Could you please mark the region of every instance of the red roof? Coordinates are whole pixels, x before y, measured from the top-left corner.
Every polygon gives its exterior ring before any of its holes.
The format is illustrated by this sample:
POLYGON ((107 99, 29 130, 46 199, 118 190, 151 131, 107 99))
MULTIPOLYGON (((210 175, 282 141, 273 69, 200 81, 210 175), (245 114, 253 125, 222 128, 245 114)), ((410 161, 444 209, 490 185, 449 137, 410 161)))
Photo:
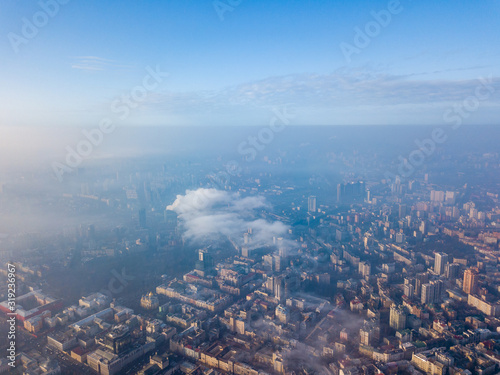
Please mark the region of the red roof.
POLYGON ((86 353, 86 352, 82 347, 78 346, 71 350, 75 353, 75 354, 80 355, 80 356, 86 353))

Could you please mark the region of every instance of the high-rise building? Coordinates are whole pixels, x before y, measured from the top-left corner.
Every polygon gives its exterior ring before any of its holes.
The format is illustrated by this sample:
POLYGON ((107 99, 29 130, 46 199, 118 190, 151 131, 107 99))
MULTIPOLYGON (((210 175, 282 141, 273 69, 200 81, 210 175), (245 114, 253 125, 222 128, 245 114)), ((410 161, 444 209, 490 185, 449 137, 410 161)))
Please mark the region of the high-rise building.
POLYGON ((139 226, 142 228, 146 228, 146 210, 143 208, 142 207, 139 211, 139 226))
POLYGON ((316 212, 316 196, 310 196, 308 199, 308 212, 312 213, 316 212))
POLYGON ((243 240, 244 246, 241 247, 241 254, 243 257, 250 258, 252 253, 252 246, 251 248, 252 240, 252 234, 250 230, 249 231, 243 234, 243 240))
POLYGON ((430 284, 434 286, 434 295, 433 302, 438 303, 442 301, 443 285, 443 281, 441 280, 435 280, 430 282, 430 284))
POLYGON ((431 190, 430 200, 434 202, 443 202, 445 199, 445 193, 446 192, 442 191, 431 190))
POLYGON ((272 269, 273 267, 273 256, 271 254, 267 254, 262 257, 264 266, 266 266, 266 268, 268 268, 272 269))
POLYGON ((178 220, 178 216, 176 212, 171 210, 166 209, 164 212, 164 219, 166 226, 166 231, 169 232, 175 232, 175 231, 177 227, 178 220))
POLYGON ((245 244, 251 244, 252 242, 252 234, 247 232, 243 234, 244 245, 245 244))
POLYGON ((428 225, 427 221, 423 220, 422 220, 419 227, 419 231, 423 234, 427 234, 428 230, 428 225))
POLYGON ((406 314, 402 306, 399 306, 393 305, 390 310, 390 327, 394 328, 396 330, 401 330, 406 328, 406 314))
POLYGON ((404 295, 408 297, 409 298, 413 298, 415 289, 413 285, 409 283, 404 285, 404 295))
POLYGON ((457 193, 453 191, 446 191, 445 196, 445 202, 448 204, 455 204, 457 195, 457 193))
POLYGON ((283 258, 279 255, 278 254, 274 254, 273 257, 272 269, 275 271, 279 272, 282 271, 284 264, 283 258))
POLYGON ((292 272, 287 274, 284 278, 285 296, 287 299, 291 294, 292 292, 296 292, 297 290, 300 286, 300 278, 298 273, 292 272))
POLYGON ((195 272, 201 276, 205 276, 211 272, 213 268, 214 264, 212 255, 205 249, 200 249, 198 252, 198 259, 195 264, 195 272))
POLYGON ((448 256, 446 253, 436 252, 435 255, 434 272, 439 275, 443 275, 444 274, 446 269, 446 265, 448 264, 448 256))
POLYGON ((277 301, 283 302, 285 299, 285 288, 284 281, 282 277, 276 277, 274 280, 274 296, 279 300, 277 301))
POLYGON ((422 285, 428 283, 429 279, 429 274, 427 273, 420 273, 416 275, 415 284, 415 293, 418 297, 419 296, 421 295, 422 285))
POLYGON ((252 248, 250 248, 246 246, 242 246, 241 249, 241 253, 242 257, 249 258, 253 257, 252 256, 252 248))
POLYGON ((398 232, 400 233, 396 233, 395 238, 395 242, 398 243, 403 243, 405 241, 405 237, 404 233, 398 232))
POLYGON ((371 346, 375 345, 379 342, 380 336, 380 327, 378 322, 374 318, 369 320, 365 320, 363 325, 360 329, 360 340, 363 345, 371 346))
POLYGON ((478 272, 477 268, 473 267, 473 268, 466 269, 464 273, 463 286, 463 291, 468 294, 473 294, 477 292, 477 286, 478 272))
POLYGON ((282 258, 286 258, 288 255, 288 249, 287 245, 283 239, 284 238, 280 237, 276 239, 276 245, 278 249, 278 253, 282 258))
POLYGON ((443 282, 440 280, 435 280, 422 285, 421 296, 421 304, 430 304, 440 302, 442 297, 443 286, 443 282))
POLYGON ((369 329, 365 329, 364 327, 360 329, 360 340, 361 344, 368 346, 370 345, 371 339, 371 332, 369 329))
POLYGON ((365 183, 362 181, 358 181, 360 182, 342 183, 337 185, 337 202, 341 202, 348 201, 355 199, 363 198, 365 195, 365 183))
POLYGON ((278 305, 275 310, 275 315, 278 320, 283 323, 288 323, 290 318, 290 313, 288 307, 282 305, 278 305))
POLYGON ((151 200, 151 190, 150 183, 146 181, 144 183, 144 197, 147 202, 150 202, 151 200))
POLYGON ((431 283, 426 283, 421 286, 421 302, 422 304, 426 304, 433 303, 434 295, 434 287, 431 283))
POLYGON ((404 204, 400 204, 399 207, 399 211, 398 209, 399 213, 398 211, 399 217, 400 219, 406 216, 407 208, 408 207, 404 204))
POLYGON ((360 261, 358 267, 358 271, 363 277, 370 276, 371 271, 371 267, 369 263, 362 261, 360 261))
POLYGON ((460 269, 460 265, 457 263, 451 263, 447 265, 446 270, 446 277, 449 279, 455 279, 458 277, 460 269))
POLYGON ((276 277, 272 276, 267 276, 267 278, 264 284, 264 285, 267 291, 274 292, 274 286, 276 281, 276 277))

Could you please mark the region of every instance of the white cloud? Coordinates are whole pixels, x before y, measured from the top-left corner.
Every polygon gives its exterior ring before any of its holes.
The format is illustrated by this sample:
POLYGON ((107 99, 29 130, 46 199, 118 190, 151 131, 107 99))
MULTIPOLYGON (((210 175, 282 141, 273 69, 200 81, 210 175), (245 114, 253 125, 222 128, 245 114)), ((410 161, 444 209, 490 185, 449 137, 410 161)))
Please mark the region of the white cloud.
MULTIPOLYGON (((243 235, 250 229, 252 230, 251 243, 246 245, 250 248, 255 248, 273 245, 273 237, 284 237, 288 230, 288 226, 278 221, 272 222, 258 217, 259 210, 270 207, 263 196, 242 197, 237 193, 232 193, 215 189, 200 188, 196 190, 187 190, 185 195, 177 195, 176 200, 166 209, 175 211, 179 216, 186 238, 195 242, 204 243, 222 238, 229 237, 239 245, 243 246, 243 235)), ((290 242, 285 243, 290 247, 290 242)))
MULTIPOLYGON (((306 124, 367 124, 400 123, 415 124, 416 114, 420 123, 434 123, 441 120, 442 114, 450 105, 461 101, 473 94, 479 83, 480 75, 473 79, 437 79, 433 78, 438 72, 424 72, 416 74, 399 75, 389 74, 368 69, 353 69, 341 68, 330 74, 298 74, 270 77, 264 79, 232 86, 219 90, 200 92, 165 92, 159 93, 154 103, 150 103, 149 108, 160 113, 177 114, 197 124, 205 124, 209 122, 215 124, 257 124, 260 118, 268 113, 270 108, 285 105, 291 106, 297 114, 297 123, 306 124), (427 114, 428 119, 422 119, 422 114, 427 114)), ((477 123, 491 123, 497 116, 500 110, 498 103, 500 89, 500 77, 492 76, 491 86, 495 88, 494 94, 482 104, 483 110, 476 118, 477 123)))

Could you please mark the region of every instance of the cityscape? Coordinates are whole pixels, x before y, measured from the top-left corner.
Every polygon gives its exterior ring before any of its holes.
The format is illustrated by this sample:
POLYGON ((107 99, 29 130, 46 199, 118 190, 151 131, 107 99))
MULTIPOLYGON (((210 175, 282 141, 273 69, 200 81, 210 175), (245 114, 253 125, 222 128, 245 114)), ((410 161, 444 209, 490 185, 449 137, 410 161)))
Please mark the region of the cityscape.
POLYGON ((392 0, 346 4, 340 1, 263 3, 225 0, 210 2, 85 2, 48 0, 24 4, 9 0, 1 17, 5 63, 0 75, 6 85, 0 92, 5 105, 0 120, 0 374, 205 375, 494 375, 500 373, 500 156, 498 47, 494 42, 500 8, 497 1, 456 5, 392 0), (447 28, 432 21, 443 8, 452 12, 447 28), (321 54, 324 44, 331 39, 337 51, 321 54), (419 29, 412 28, 423 14, 430 18, 419 29), (337 26, 327 18, 337 13, 337 26), (442 36, 432 35, 438 26, 442 36))
MULTIPOLYGON (((495 143, 481 142, 481 153, 465 153, 453 141, 430 163, 407 178, 399 176, 390 181, 388 171, 397 170, 397 158, 389 165, 390 153, 360 136, 361 151, 351 149, 344 141, 355 134, 333 128, 319 128, 311 137, 309 128, 290 129, 289 137, 310 144, 294 154, 281 147, 300 148, 288 140, 251 162, 222 159, 217 153, 198 160, 171 160, 165 157, 126 160, 83 168, 38 203, 40 211, 72 212, 91 218, 86 225, 62 224, 60 233, 40 232, 3 235, 1 256, 9 258, 2 271, 4 300, 1 304, 3 335, 8 335, 8 319, 15 316, 17 341, 15 363, 27 373, 166 374, 170 373, 301 374, 473 373, 488 374, 496 372, 500 357, 497 337, 500 325, 500 274, 498 270, 500 211, 498 195, 500 161, 495 143), (10 298, 9 279, 15 278, 15 294, 10 298)), ((28 203, 40 195, 32 186, 43 186, 45 175, 2 184, 1 202, 5 210, 22 195, 28 203)), ((496 130, 485 128, 465 129, 480 138, 496 130)), ((393 133, 393 129, 379 128, 377 133, 393 133)))

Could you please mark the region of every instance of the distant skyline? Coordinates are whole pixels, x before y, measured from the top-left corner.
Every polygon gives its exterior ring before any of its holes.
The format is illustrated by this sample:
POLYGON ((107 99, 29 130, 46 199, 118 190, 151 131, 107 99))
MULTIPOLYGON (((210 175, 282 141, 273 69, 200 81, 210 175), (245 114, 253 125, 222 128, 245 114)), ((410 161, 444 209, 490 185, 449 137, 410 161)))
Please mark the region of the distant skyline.
POLYGON ((26 2, 5 0, 0 11, 1 101, 0 126, 97 126, 103 117, 113 117, 118 125, 268 125, 273 108, 286 106, 296 114, 292 125, 453 124, 451 110, 457 111, 457 106, 464 105, 470 109, 462 116, 463 124, 497 124, 500 113, 500 48, 498 44, 500 0, 487 0, 479 2, 432 1, 276 1, 272 3, 254 0, 186 1, 97 1, 53 0, 26 2), (128 95, 140 86, 151 69, 161 71, 164 78, 153 88, 134 92, 143 95, 137 103, 128 104, 129 114, 121 118, 118 109, 128 95), (366 45, 356 44, 357 28, 373 35, 365 38, 366 45), (348 43, 357 51, 346 57, 344 48, 348 43))

